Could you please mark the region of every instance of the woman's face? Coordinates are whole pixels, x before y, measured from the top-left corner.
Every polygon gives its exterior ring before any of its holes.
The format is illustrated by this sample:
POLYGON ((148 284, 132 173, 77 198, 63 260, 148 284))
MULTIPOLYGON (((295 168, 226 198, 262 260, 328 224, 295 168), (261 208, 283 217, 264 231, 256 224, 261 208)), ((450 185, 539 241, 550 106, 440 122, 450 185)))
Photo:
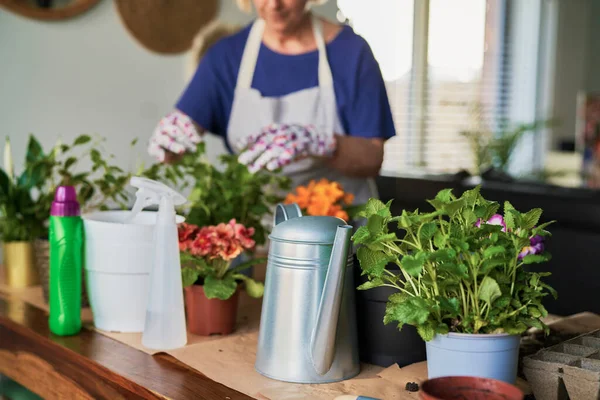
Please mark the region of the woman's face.
POLYGON ((253 0, 256 9, 260 17, 265 20, 267 26, 272 30, 281 33, 285 33, 292 30, 301 23, 305 15, 306 5, 308 0, 253 0))

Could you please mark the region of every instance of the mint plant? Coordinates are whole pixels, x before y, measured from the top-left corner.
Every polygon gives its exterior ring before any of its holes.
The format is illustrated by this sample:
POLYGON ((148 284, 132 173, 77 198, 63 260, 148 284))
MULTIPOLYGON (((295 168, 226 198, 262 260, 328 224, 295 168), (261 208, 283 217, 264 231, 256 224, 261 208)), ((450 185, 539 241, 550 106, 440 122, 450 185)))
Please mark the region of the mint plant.
POLYGON ((531 327, 548 329, 540 319, 548 314, 541 301, 548 293, 556 297, 556 291, 541 280, 550 273, 525 270, 524 265, 546 262, 551 255, 544 251, 543 238, 551 234, 544 229, 552 222, 537 225, 543 211, 537 208, 525 213, 518 212, 508 201, 504 203, 503 214, 498 214, 500 204, 483 198, 478 187, 465 192, 459 199, 453 195, 451 189, 440 191, 434 199, 428 201, 434 208, 433 212, 405 211, 399 216, 392 216, 390 209, 391 201, 386 204, 371 198, 360 216, 368 218, 366 226, 360 227, 353 237, 354 244, 361 244, 357 253, 363 275, 367 275, 368 281, 357 289, 364 290, 384 286, 398 289, 388 299, 384 323, 397 322, 400 330, 404 324, 415 326, 423 339, 430 342, 436 334, 446 334, 450 332, 477 334, 495 333, 520 334, 531 327), (399 229, 399 234, 389 229, 394 223, 399 229))

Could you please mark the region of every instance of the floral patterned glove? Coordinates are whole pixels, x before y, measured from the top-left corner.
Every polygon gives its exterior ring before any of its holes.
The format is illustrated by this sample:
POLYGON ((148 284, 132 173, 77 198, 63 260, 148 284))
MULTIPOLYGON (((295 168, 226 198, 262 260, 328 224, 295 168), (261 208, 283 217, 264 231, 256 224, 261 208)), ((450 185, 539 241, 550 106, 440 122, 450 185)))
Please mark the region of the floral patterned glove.
POLYGON ((150 140, 148 150, 149 154, 162 162, 166 159, 166 150, 176 154, 182 154, 187 151, 195 152, 198 143, 202 143, 202 138, 189 117, 181 112, 176 110, 161 119, 150 140))
POLYGON ((250 137, 240 142, 239 147, 245 149, 238 157, 239 162, 248 166, 249 170, 253 173, 265 167, 271 171, 289 164, 293 161, 306 156, 325 157, 330 157, 334 154, 336 147, 336 141, 334 135, 327 135, 319 133, 312 124, 308 126, 280 124, 271 124, 263 129, 259 135, 250 137))

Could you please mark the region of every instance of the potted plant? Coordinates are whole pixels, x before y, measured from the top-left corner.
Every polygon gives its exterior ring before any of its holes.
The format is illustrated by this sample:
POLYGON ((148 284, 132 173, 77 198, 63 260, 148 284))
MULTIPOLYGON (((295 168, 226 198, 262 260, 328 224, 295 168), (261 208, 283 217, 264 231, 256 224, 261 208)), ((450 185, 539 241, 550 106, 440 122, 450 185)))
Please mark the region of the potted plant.
POLYGON ((476 187, 457 198, 449 189, 441 191, 430 203, 434 208, 434 212, 404 211, 398 216, 391 216, 390 205, 371 198, 362 214, 368 218, 367 226, 360 228, 353 237, 354 242, 360 245, 358 256, 362 270, 369 280, 358 289, 366 289, 383 286, 397 290, 388 299, 384 323, 397 322, 399 328, 406 324, 414 326, 427 344, 428 369, 430 378, 449 375, 468 375, 498 379, 513 383, 516 378, 519 343, 519 335, 531 327, 547 329, 540 319, 548 314, 541 302, 548 294, 557 295, 541 278, 550 274, 526 269, 525 265, 547 261, 551 256, 544 252, 543 238, 550 234, 544 229, 550 223, 538 224, 543 210, 534 209, 525 213, 518 212, 508 201, 504 203, 503 214, 498 214, 499 204, 485 199, 480 195, 480 188, 476 187), (401 234, 390 231, 389 224, 397 224, 401 234), (397 273, 385 267, 391 262, 399 268, 397 273))
MULTIPOLYGON (((75 138, 71 144, 58 143, 46 153, 35 137, 31 135, 29 139, 25 164, 25 174, 30 177, 29 182, 29 188, 37 193, 33 207, 37 227, 33 239, 35 262, 40 275, 44 298, 48 301, 49 254, 48 235, 49 212, 56 188, 65 185, 74 186, 78 195, 78 200, 84 213, 98 209, 106 209, 111 203, 115 206, 123 208, 127 205, 128 199, 125 188, 129 181, 130 175, 117 166, 110 163, 108 158, 103 157, 101 150, 104 139, 100 138, 94 139, 88 135, 81 135, 75 138), (81 168, 82 163, 90 166, 81 168)), ((85 287, 83 284, 82 297, 82 304, 85 308, 88 304, 85 287)))
POLYGON ((351 207, 354 200, 354 194, 344 192, 343 186, 338 182, 322 179, 319 181, 311 180, 308 185, 296 187, 295 192, 287 194, 284 203, 289 204, 297 203, 304 215, 319 216, 334 216, 349 222, 350 215, 357 207, 351 207))
POLYGON ((184 287, 188 330, 198 335, 227 334, 232 332, 235 326, 240 287, 243 286, 251 297, 259 298, 263 295, 264 285, 239 272, 254 263, 265 262, 259 258, 230 269, 231 262, 245 250, 252 250, 256 244, 252 238, 254 234, 254 228, 248 228, 232 219, 227 224, 223 223, 213 226, 200 227, 185 223, 179 225, 179 242, 182 264, 182 282, 184 287))
POLYGON ((238 162, 236 155, 227 154, 220 157, 220 165, 213 165, 204 159, 205 146, 201 144, 195 153, 187 153, 179 163, 170 165, 162 164, 155 164, 148 169, 140 168, 141 173, 148 178, 164 182, 182 192, 189 191, 187 208, 181 211, 188 223, 202 227, 218 225, 234 219, 245 227, 253 229, 256 246, 251 250, 245 249, 232 261, 231 266, 246 265, 247 269, 241 272, 248 275, 252 272, 247 263, 252 257, 257 247, 265 245, 268 233, 269 218, 272 214, 276 204, 283 200, 282 192, 289 190, 290 179, 275 172, 263 170, 253 173, 249 172, 246 166, 238 162))
MULTIPOLYGON (((14 288, 21 288, 37 284, 39 279, 34 263, 32 240, 43 232, 43 228, 39 223, 35 202, 32 196, 32 189, 38 179, 43 179, 43 175, 36 175, 26 169, 21 175, 17 175, 14 170, 12 152, 9 139, 7 137, 4 148, 4 168, 0 170, 0 238, 3 243, 3 252, 6 284, 14 288)), ((27 161, 36 155, 28 152, 27 161)))

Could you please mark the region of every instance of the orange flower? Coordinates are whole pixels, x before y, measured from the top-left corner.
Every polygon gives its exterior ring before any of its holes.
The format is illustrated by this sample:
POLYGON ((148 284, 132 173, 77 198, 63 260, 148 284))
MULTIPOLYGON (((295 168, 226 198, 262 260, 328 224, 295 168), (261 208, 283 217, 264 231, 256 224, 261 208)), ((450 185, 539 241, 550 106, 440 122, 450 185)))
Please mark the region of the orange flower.
POLYGON ((351 205, 353 203, 354 199, 354 195, 351 193, 346 193, 344 197, 344 201, 347 205, 351 205))
POLYGON ((295 192, 287 195, 285 201, 286 204, 295 203, 309 215, 320 216, 335 216, 348 221, 348 216, 347 212, 343 210, 342 202, 347 205, 351 204, 354 200, 354 195, 350 193, 345 193, 342 186, 337 182, 332 182, 326 179, 322 179, 318 181, 312 180, 305 186, 298 186, 295 192))
POLYGON ((343 219, 344 221, 348 221, 349 217, 346 211, 344 211, 339 205, 335 205, 330 208, 330 215, 343 219))

